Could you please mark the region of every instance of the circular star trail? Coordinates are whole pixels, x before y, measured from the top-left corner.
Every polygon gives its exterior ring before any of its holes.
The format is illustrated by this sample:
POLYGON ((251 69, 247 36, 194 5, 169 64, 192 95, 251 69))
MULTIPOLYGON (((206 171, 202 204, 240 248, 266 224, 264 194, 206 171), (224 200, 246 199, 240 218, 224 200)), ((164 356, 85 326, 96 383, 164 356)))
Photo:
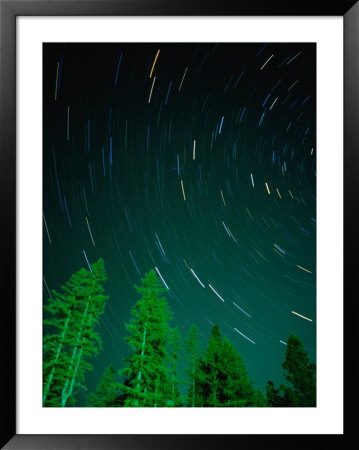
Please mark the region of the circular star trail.
POLYGON ((103 257, 109 279, 104 287, 109 297, 99 330, 103 340, 103 350, 93 361, 95 371, 87 374, 87 390, 92 392, 108 364, 123 368, 122 359, 129 355, 125 325, 130 320, 131 308, 138 299, 134 286, 151 269, 155 269, 163 283, 170 289, 166 297, 174 316, 174 322, 185 336, 193 322, 198 326, 205 347, 213 324, 219 325, 222 334, 232 341, 241 355, 254 385, 264 391, 268 379, 278 384, 284 381, 282 365, 285 355, 285 343, 291 332, 299 337, 313 362, 316 357, 316 65, 314 44, 189 44, 142 43, 138 44, 44 44, 43 59, 43 242, 44 302, 52 289, 59 289, 72 273, 103 257))

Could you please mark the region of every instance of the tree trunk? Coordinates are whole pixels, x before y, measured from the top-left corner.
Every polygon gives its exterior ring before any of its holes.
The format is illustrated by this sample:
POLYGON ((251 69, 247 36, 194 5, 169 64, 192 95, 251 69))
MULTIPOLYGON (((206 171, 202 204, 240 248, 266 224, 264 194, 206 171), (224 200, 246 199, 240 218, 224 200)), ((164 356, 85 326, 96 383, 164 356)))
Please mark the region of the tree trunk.
POLYGON ((43 405, 45 405, 46 399, 53 377, 55 370, 55 365, 58 360, 62 347, 64 338, 66 334, 67 329, 71 313, 71 309, 70 309, 66 320, 64 329, 62 334, 61 337, 60 343, 56 354, 54 366, 52 367, 43 395, 43 405))
POLYGON ((83 346, 81 346, 75 369, 73 377, 71 383, 69 391, 69 393, 68 397, 70 397, 72 393, 78 369, 82 354, 83 346))
POLYGON ((143 333, 142 345, 141 346, 140 365, 140 369, 137 376, 137 384, 136 388, 137 394, 137 398, 135 402, 135 406, 139 406, 138 396, 140 392, 140 383, 142 375, 141 369, 142 367, 143 357, 145 352, 146 340, 147 324, 147 320, 146 320, 143 333))
MULTIPOLYGON (((80 341, 85 320, 87 313, 89 305, 89 301, 88 300, 84 313, 83 318, 80 329, 78 333, 77 341, 73 352, 69 368, 69 372, 70 374, 75 360, 80 341)), ((62 407, 65 407, 66 403, 72 392, 71 388, 67 393, 67 389, 70 382, 70 376, 68 376, 66 380, 65 385, 62 391, 61 400, 62 407)), ((71 383, 73 387, 73 381, 75 376, 75 372, 74 374, 71 383)), ((80 357, 81 357, 82 351, 82 347, 81 345, 80 357)), ((77 366, 78 368, 79 361, 78 359, 77 366)))

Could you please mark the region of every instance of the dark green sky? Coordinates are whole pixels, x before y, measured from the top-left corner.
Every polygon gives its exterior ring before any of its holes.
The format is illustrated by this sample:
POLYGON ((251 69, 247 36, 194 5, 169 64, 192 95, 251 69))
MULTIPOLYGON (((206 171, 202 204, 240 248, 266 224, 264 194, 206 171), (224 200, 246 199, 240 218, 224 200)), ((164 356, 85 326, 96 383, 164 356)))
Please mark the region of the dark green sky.
POLYGON ((134 286, 147 271, 156 267, 170 289, 166 297, 174 315, 174 322, 185 336, 192 322, 197 324, 205 343, 214 324, 218 324, 223 334, 234 343, 243 358, 253 383, 264 391, 267 380, 282 383, 285 342, 292 332, 300 338, 313 362, 316 356, 316 52, 314 44, 148 44, 44 44, 43 98, 44 114, 43 131, 44 295, 46 301, 49 289, 58 289, 75 271, 100 257, 104 258, 109 279, 105 286, 110 297, 100 324, 105 350, 93 360, 95 370, 87 376, 88 390, 93 390, 105 367, 110 364, 120 369, 129 349, 123 338, 126 334, 124 323, 129 321, 131 308, 138 298, 134 286))

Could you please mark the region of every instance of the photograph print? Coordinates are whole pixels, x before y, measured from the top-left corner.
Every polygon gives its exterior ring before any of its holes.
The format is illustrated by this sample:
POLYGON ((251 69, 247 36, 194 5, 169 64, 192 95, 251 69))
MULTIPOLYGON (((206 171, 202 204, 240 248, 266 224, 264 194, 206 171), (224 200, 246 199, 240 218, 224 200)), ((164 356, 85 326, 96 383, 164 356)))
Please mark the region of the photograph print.
POLYGON ((172 407, 176 408, 209 407, 316 407, 316 45, 312 43, 146 43, 43 43, 43 59, 43 407, 172 407))

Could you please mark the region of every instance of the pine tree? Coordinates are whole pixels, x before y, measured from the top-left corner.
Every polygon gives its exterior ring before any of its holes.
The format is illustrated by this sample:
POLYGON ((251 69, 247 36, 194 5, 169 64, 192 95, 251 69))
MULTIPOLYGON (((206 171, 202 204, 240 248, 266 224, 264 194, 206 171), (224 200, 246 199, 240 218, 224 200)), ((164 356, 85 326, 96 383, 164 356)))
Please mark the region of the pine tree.
POLYGON ((103 259, 99 260, 91 266, 91 272, 83 268, 71 276, 69 281, 61 288, 61 292, 52 291, 52 296, 43 309, 51 316, 43 320, 47 333, 44 328, 43 363, 43 406, 59 406, 63 407, 74 403, 75 389, 81 389, 85 372, 92 369, 92 365, 88 361, 89 357, 96 355, 101 347, 101 339, 95 328, 101 315, 104 311, 105 303, 109 296, 103 295, 104 290, 101 283, 107 280, 103 259))
POLYGON ((201 406, 201 399, 199 398, 198 385, 198 381, 200 377, 199 370, 201 355, 199 337, 198 328, 194 323, 190 329, 187 337, 185 343, 186 348, 188 357, 188 369, 189 387, 187 395, 187 406, 193 407, 197 406, 201 406))
POLYGON ((260 406, 259 404, 263 403, 263 398, 255 390, 250 380, 242 359, 231 342, 226 338, 222 338, 219 327, 216 324, 212 329, 211 335, 208 346, 203 359, 200 363, 198 380, 200 395, 202 398, 203 406, 217 407, 224 406, 240 407, 249 406, 260 406))
POLYGON ((118 400, 120 384, 116 380, 116 371, 112 365, 108 366, 99 382, 97 387, 95 393, 91 393, 88 397, 88 405, 92 407, 111 407, 118 406, 118 400))
POLYGON ((166 301, 160 294, 165 292, 169 289, 164 288, 155 271, 151 269, 145 276, 140 287, 135 287, 141 297, 132 308, 132 320, 125 326, 130 334, 126 339, 132 350, 132 355, 125 362, 125 368, 120 371, 120 375, 125 375, 125 379, 121 387, 123 392, 124 406, 133 406, 137 407, 150 406, 166 406, 169 382, 168 375, 168 355, 166 343, 170 330, 169 322, 172 316, 166 301))
POLYGON ((223 338, 222 343, 222 356, 220 362, 220 370, 222 378, 222 391, 220 400, 223 406, 234 406, 238 407, 251 406, 258 406, 262 399, 261 400, 260 393, 256 392, 250 379, 242 358, 233 345, 227 338, 223 338))
POLYGON ((204 371, 207 375, 206 377, 207 385, 203 386, 205 401, 204 406, 211 406, 215 407, 219 406, 218 392, 220 388, 220 384, 219 361, 221 357, 221 335, 219 327, 216 324, 212 329, 210 338, 205 357, 206 361, 204 371))
POLYGON ((288 398, 289 396, 292 406, 300 406, 305 407, 316 406, 316 367, 314 363, 310 363, 307 353, 304 349, 303 345, 299 338, 293 334, 291 334, 287 341, 286 358, 282 366, 286 371, 285 377, 292 385, 294 388, 283 386, 283 390, 288 398))
POLYGON ((316 367, 314 363, 310 363, 307 354, 302 343, 298 337, 291 333, 287 341, 285 360, 281 367, 286 370, 285 377, 290 385, 281 384, 279 389, 275 389, 273 381, 267 382, 267 397, 269 405, 275 407, 289 406, 294 407, 312 407, 316 406, 316 367))
POLYGON ((168 354, 168 374, 169 382, 167 398, 167 406, 176 407, 182 406, 182 402, 179 389, 179 367, 180 355, 182 348, 181 342, 182 340, 181 334, 177 326, 169 331, 167 350, 168 354))

